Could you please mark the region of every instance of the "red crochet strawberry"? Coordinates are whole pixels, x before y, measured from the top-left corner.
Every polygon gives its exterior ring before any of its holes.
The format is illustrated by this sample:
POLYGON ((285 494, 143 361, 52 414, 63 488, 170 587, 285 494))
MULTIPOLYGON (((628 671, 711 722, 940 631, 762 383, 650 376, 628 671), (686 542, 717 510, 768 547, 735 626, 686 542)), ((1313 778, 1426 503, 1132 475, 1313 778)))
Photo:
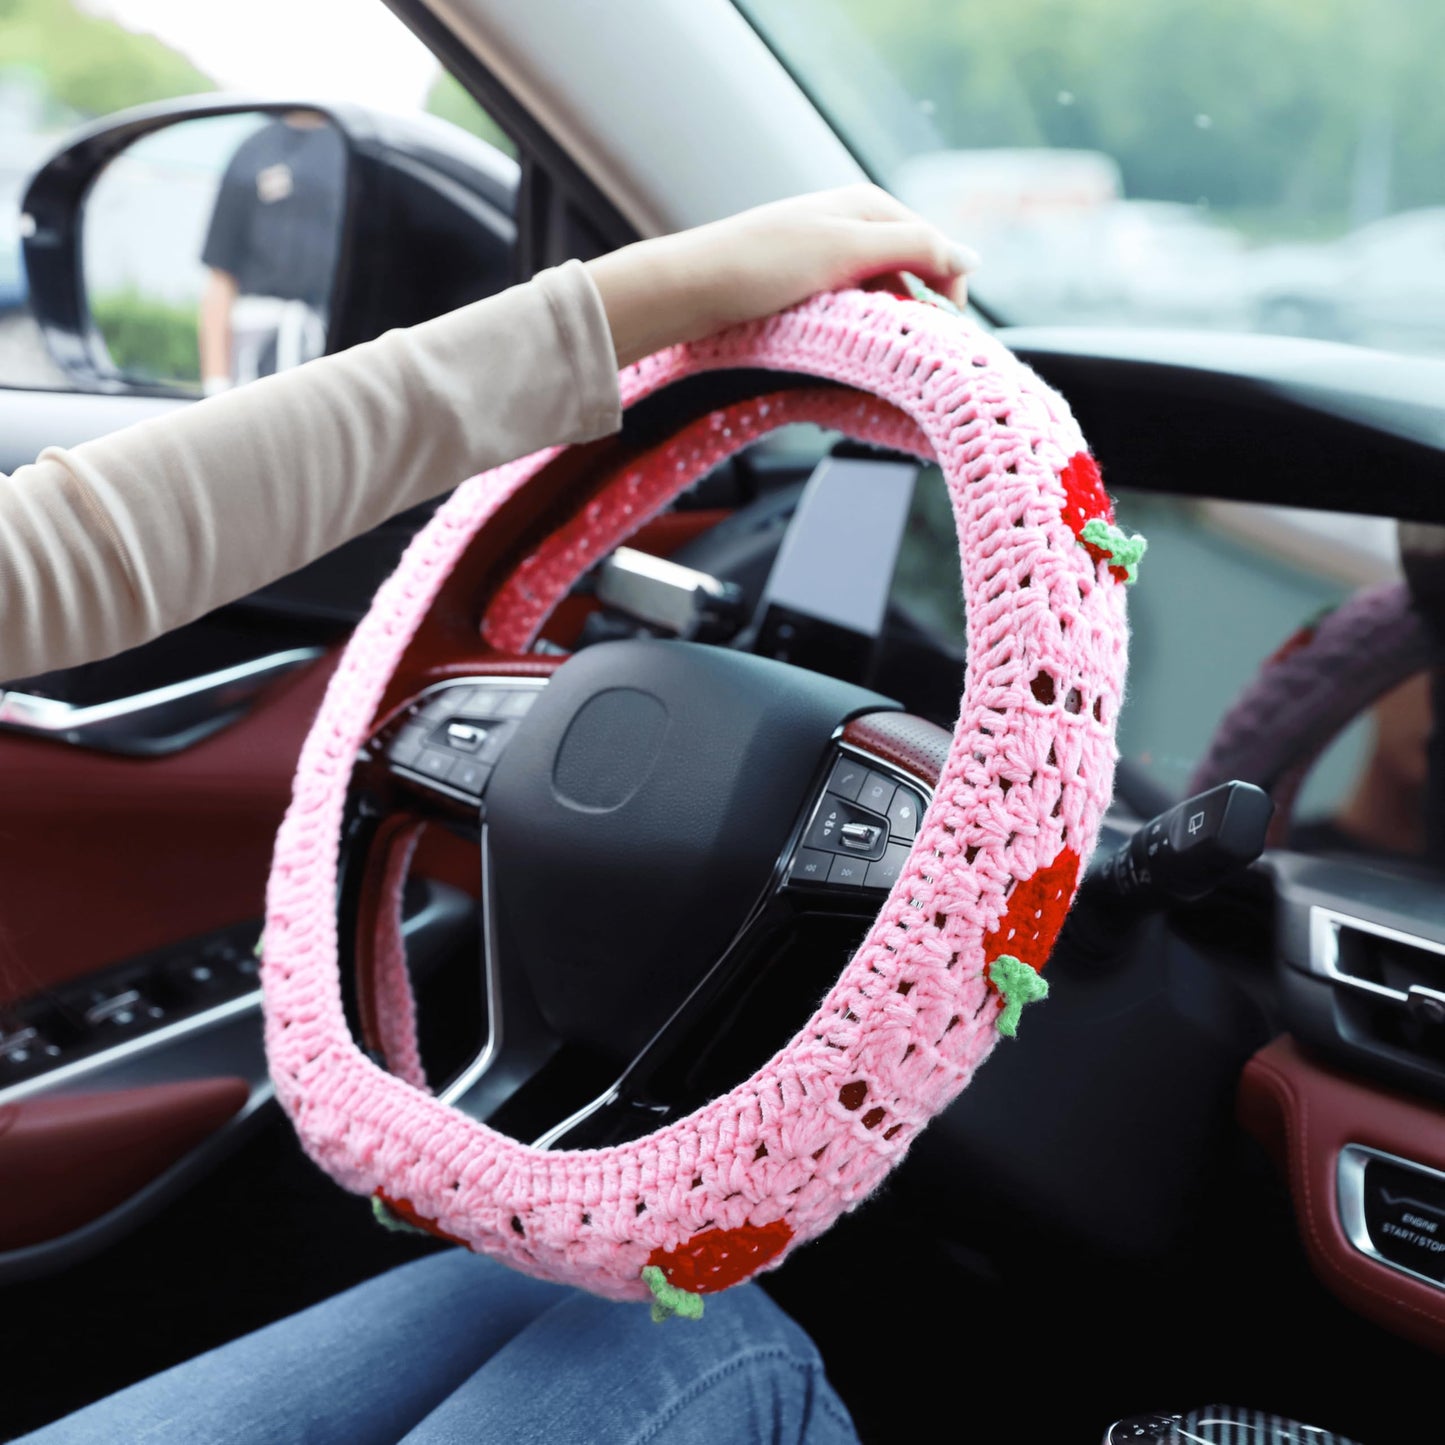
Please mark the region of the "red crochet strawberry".
POLYGON ((466 1241, 441 1229, 435 1220, 420 1214, 408 1200, 391 1198, 378 1189, 372 1196, 373 1212, 378 1222, 390 1230, 427 1234, 451 1243, 471 1247, 466 1241))
POLYGON ((1111 575, 1118 581, 1133 582, 1137 576, 1137 565, 1146 547, 1145 539, 1137 535, 1127 536, 1116 526, 1112 502, 1104 488, 1101 472, 1094 458, 1087 452, 1079 452, 1072 457, 1060 475, 1065 493, 1063 519, 1094 561, 1108 561, 1111 575))
POLYGON ((1075 891, 1080 864, 1079 856, 1067 846, 1044 868, 1014 886, 1005 914, 985 939, 985 976, 990 986, 999 994, 1002 1006, 996 1027, 1003 1037, 1014 1037, 1023 1005, 1047 996, 1047 984, 1038 975, 1046 962, 1066 916, 1075 891))
POLYGON ((642 1274, 654 1295, 653 1318, 658 1321, 674 1314, 696 1319, 702 1315, 702 1295, 722 1291, 750 1277, 785 1248, 794 1234, 787 1222, 779 1220, 760 1226, 746 1225, 728 1230, 712 1228, 701 1231, 673 1250, 654 1249, 642 1274))
POLYGON ((1046 867, 1035 872, 1029 879, 1016 883, 1003 916, 985 939, 985 959, 989 962, 1005 954, 1016 957, 1036 970, 1043 968, 1064 921, 1076 887, 1080 863, 1079 855, 1066 846, 1046 867))

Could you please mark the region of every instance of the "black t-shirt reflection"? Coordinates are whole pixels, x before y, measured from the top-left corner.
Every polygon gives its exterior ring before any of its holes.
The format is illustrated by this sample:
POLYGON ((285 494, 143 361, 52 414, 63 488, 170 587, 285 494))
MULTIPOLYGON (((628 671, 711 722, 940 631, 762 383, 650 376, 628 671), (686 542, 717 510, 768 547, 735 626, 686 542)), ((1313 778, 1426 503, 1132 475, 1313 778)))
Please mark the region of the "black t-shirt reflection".
POLYGON ((236 277, 238 294, 299 300, 324 313, 329 299, 339 240, 346 175, 345 145, 333 125, 317 121, 300 122, 287 118, 270 123, 244 141, 230 161, 221 183, 202 254, 203 264, 236 277))

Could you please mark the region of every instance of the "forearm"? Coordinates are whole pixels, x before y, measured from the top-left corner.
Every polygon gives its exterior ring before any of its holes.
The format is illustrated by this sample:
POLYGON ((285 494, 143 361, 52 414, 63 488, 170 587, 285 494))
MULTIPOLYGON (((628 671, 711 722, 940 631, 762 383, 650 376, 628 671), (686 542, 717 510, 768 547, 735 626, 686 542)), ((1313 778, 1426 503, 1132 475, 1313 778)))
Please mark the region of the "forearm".
MULTIPOLYGON (((67 452, 53 449, 0 485, 0 678, 68 666, 129 647, 282 576, 397 512, 505 459, 606 433, 620 422, 616 368, 665 346, 782 309, 813 293, 902 268, 918 272, 964 302, 964 274, 977 260, 880 190, 859 187, 776 203, 678 235, 642 242, 582 266, 575 262, 487 301, 67 452)), ((220 340, 207 321, 207 355, 220 340)))
POLYGON ((582 268, 574 265, 457 312, 67 451, 51 450, 0 485, 0 673, 9 678, 111 655, 254 590, 473 473, 546 445, 604 434, 619 422, 615 364, 605 314, 582 268))

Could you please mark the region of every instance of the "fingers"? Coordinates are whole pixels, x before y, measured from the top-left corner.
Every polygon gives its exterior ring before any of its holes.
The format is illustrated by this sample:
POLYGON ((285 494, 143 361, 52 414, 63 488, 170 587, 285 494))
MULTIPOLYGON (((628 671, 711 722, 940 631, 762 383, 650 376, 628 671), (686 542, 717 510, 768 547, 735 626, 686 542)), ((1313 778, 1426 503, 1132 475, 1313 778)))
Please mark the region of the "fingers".
POLYGON ((850 260, 856 270, 848 279, 855 281, 890 271, 910 270, 955 299, 954 289, 966 274, 979 266, 980 258, 971 249, 949 239, 941 231, 905 210, 908 219, 864 221, 850 228, 850 260))
POLYGON ((868 182, 798 198, 795 203, 818 215, 841 219, 848 233, 849 261, 854 269, 845 280, 858 281, 896 270, 911 270, 962 308, 968 301, 967 275, 981 266, 981 257, 971 248, 950 239, 887 191, 868 182))

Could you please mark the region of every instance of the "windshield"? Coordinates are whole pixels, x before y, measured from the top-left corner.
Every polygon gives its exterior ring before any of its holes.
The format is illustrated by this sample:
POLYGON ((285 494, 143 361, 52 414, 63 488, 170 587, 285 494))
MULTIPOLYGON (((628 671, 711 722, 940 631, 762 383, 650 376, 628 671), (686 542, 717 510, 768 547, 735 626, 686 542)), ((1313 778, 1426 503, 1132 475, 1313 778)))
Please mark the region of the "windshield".
POLYGON ((1129 0, 1030 0, 1013 6, 930 0, 738 0, 742 8, 876 179, 985 256, 974 289, 982 304, 1007 323, 1187 326, 1303 335, 1399 350, 1445 354, 1445 119, 1437 68, 1445 47, 1445 7, 1436 0, 1129 0))

